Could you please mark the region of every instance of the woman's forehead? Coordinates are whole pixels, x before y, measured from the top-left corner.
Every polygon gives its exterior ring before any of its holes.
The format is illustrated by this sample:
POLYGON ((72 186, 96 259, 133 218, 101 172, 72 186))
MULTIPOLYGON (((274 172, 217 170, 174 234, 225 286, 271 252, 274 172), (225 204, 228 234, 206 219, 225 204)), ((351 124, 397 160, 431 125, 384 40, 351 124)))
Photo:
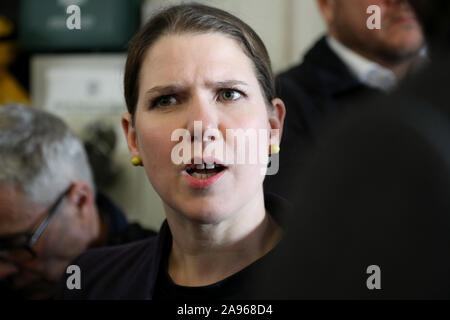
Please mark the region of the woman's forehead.
POLYGON ((141 67, 141 80, 144 86, 149 85, 160 85, 164 83, 178 83, 182 82, 186 83, 202 81, 204 82, 236 80, 251 82, 248 84, 257 84, 256 76, 252 67, 252 62, 243 51, 237 41, 219 33, 208 33, 206 34, 185 34, 167 35, 158 40, 153 46, 148 49, 141 67))

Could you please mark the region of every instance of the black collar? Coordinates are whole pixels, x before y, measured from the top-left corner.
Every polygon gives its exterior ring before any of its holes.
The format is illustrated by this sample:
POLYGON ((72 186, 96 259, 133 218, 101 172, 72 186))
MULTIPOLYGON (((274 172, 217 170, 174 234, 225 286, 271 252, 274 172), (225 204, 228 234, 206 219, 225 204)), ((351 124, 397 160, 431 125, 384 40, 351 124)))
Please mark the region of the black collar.
MULTIPOLYGON (((153 298, 159 274, 166 271, 165 268, 166 260, 172 244, 172 235, 166 219, 164 221, 157 236, 156 259, 153 259, 151 269, 156 271, 151 276, 150 280, 152 291, 149 298, 153 298)), ((286 216, 288 217, 292 211, 292 205, 285 199, 273 193, 265 193, 265 206, 272 218, 283 228, 287 227, 287 221, 286 216)))

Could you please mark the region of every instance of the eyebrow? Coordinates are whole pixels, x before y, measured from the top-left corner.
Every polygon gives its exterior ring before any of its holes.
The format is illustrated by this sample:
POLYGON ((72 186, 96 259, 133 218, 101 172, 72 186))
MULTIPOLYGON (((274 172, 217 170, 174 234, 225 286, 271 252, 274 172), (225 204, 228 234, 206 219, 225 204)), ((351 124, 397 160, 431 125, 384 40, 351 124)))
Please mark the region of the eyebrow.
POLYGON ((218 88, 229 87, 233 87, 238 85, 249 86, 246 82, 238 80, 227 80, 225 81, 207 82, 206 85, 207 87, 218 88))
POLYGON ((145 93, 146 95, 161 94, 176 92, 178 92, 184 90, 185 88, 184 86, 174 85, 169 85, 165 86, 156 86, 150 89, 145 93))
MULTIPOLYGON (((145 95, 161 94, 165 94, 177 92, 182 92, 187 90, 187 87, 182 85, 168 85, 166 86, 156 86, 146 91, 145 95)), ((223 81, 206 81, 206 87, 211 88, 225 88, 234 87, 238 85, 245 86, 250 86, 246 82, 238 80, 227 80, 223 81)))

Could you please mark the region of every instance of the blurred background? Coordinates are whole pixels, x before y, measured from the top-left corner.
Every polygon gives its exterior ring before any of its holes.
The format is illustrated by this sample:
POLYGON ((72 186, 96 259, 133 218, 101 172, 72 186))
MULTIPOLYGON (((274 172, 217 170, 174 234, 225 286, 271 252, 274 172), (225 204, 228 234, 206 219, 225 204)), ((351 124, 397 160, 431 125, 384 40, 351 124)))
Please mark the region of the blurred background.
MULTIPOLYGON (((139 222, 144 226, 158 230, 165 217, 160 199, 148 182, 144 170, 130 166, 130 158, 120 123, 120 117, 126 110, 123 94, 122 82, 126 53, 126 44, 139 27, 160 7, 187 1, 158 0, 1 0, 0 5, 0 103, 17 102, 44 109, 61 117, 85 143, 93 169, 98 189, 110 196, 126 213, 130 221, 139 222), (68 30, 66 20, 73 14, 65 12, 70 5, 77 5, 81 10, 81 29, 68 30)), ((243 19, 261 36, 271 56, 274 72, 277 73, 301 61, 304 53, 325 30, 325 25, 319 13, 315 0, 203 0, 198 2, 225 9, 243 19)))

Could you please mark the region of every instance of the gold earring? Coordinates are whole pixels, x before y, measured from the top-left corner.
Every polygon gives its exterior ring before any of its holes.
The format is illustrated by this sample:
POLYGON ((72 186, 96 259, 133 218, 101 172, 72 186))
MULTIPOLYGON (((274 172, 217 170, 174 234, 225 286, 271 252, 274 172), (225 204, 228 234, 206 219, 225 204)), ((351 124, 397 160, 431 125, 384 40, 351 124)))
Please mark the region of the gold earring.
POLYGON ((278 144, 274 144, 272 145, 271 146, 271 154, 278 154, 280 151, 280 146, 278 144))
POLYGON ((131 161, 133 166, 142 166, 142 160, 138 157, 133 157, 131 161))

